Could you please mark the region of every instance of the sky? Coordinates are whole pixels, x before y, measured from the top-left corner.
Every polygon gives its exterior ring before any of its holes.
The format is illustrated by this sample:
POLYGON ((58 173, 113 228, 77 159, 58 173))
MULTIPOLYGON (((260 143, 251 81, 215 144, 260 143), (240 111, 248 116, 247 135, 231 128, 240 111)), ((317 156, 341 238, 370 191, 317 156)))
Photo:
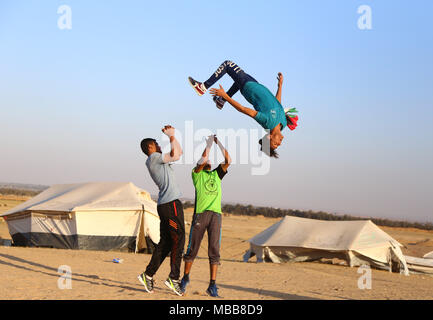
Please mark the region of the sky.
MULTIPOLYGON (((236 141, 227 148, 236 159, 223 181, 223 202, 229 202, 433 223, 433 22, 431 15, 433 4, 430 0, 406 1, 378 0, 236 1, 199 2, 193 1, 48 1, 0 1, 0 181, 46 185, 94 181, 130 181, 153 194, 158 192, 145 166, 146 156, 140 151, 139 142, 146 137, 154 137, 167 149, 160 129, 168 123, 174 126, 184 150, 183 159, 172 166, 184 197, 194 198, 191 173, 207 132, 248 132, 247 142, 236 141), (217 109, 209 94, 199 97, 186 82, 189 75, 204 82, 224 60, 231 60, 272 91, 276 93, 278 72, 283 73, 282 106, 295 106, 299 111, 299 126, 293 131, 285 129, 279 159, 259 159, 270 164, 265 174, 252 174, 253 160, 240 161, 243 155, 259 154, 256 135, 262 137, 259 124, 226 104, 222 110, 217 109), (358 8, 368 6, 371 17, 358 8), (66 5, 69 11, 58 10, 66 5)), ((219 83, 227 91, 232 81, 227 75, 219 83)), ((242 104, 251 107, 239 92, 234 98, 242 104)))

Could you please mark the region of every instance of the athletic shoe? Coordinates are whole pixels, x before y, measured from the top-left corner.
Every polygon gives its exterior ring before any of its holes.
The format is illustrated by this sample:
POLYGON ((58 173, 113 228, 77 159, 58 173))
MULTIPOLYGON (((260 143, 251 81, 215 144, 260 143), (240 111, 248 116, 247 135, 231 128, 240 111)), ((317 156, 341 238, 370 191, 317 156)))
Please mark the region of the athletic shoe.
POLYGON ((225 102, 226 102, 222 97, 218 96, 214 96, 213 99, 213 100, 216 104, 216 107, 221 110, 223 107, 225 102))
POLYGON ((219 297, 218 292, 218 288, 214 283, 213 285, 209 285, 209 286, 206 292, 209 296, 214 297, 219 297))
POLYGON ((180 284, 180 288, 183 294, 184 293, 186 292, 186 288, 190 281, 189 278, 187 281, 185 278, 185 276, 184 276, 181 281, 180 284))
POLYGON ((195 80, 191 77, 188 77, 189 82, 190 84, 199 96, 202 96, 207 90, 203 83, 199 82, 195 80))
POLYGON ((154 280, 151 278, 149 278, 144 272, 138 276, 138 280, 142 283, 145 288, 146 291, 150 293, 153 293, 154 284, 154 280))
POLYGON ((165 282, 165 285, 175 293, 179 296, 182 296, 183 294, 180 287, 180 282, 179 280, 175 280, 168 278, 167 279, 165 282))

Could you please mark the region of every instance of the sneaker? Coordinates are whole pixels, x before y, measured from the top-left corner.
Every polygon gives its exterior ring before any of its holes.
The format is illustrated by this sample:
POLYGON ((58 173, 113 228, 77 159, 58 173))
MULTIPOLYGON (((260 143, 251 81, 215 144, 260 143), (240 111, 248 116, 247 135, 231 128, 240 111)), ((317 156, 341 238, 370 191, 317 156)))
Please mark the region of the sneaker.
POLYGON ((225 102, 226 102, 222 97, 218 96, 214 96, 213 99, 213 100, 216 104, 216 107, 221 110, 223 107, 225 102))
POLYGON ((188 77, 188 80, 190 84, 199 96, 202 96, 207 90, 203 83, 197 81, 190 77, 188 77))
POLYGON ((183 294, 184 293, 186 292, 186 288, 190 281, 189 279, 187 280, 186 281, 185 277, 183 277, 180 283, 180 288, 183 294))
POLYGON ((144 286, 146 291, 149 293, 153 293, 154 284, 154 280, 151 278, 149 278, 144 272, 138 276, 138 279, 143 286, 144 286))
POLYGON ((219 297, 218 292, 218 288, 214 283, 213 285, 209 285, 208 289, 206 291, 207 294, 212 297, 219 297))
POLYGON ((165 280, 165 285, 175 293, 179 296, 182 296, 183 294, 180 287, 180 281, 178 280, 174 280, 170 278, 167 278, 166 282, 165 280))

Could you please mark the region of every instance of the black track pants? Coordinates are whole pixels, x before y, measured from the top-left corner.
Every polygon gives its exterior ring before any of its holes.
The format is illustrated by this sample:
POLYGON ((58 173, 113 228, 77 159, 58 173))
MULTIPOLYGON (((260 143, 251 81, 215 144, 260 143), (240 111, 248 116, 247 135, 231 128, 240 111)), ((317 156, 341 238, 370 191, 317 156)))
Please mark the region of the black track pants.
POLYGON ((155 274, 166 257, 170 252, 170 261, 171 271, 169 275, 170 279, 178 280, 180 276, 180 269, 185 241, 185 236, 184 215, 182 203, 178 200, 174 200, 174 201, 160 205, 158 205, 157 209, 160 220, 160 240, 156 247, 149 264, 146 269, 146 274, 151 277, 155 274))

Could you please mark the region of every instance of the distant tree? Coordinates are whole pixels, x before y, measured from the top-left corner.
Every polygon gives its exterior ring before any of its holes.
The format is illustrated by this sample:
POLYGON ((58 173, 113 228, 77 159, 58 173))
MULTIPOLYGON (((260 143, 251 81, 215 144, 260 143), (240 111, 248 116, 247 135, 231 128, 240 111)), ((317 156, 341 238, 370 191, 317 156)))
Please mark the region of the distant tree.
POLYGON ((5 188, 0 188, 0 194, 5 195, 9 195, 26 196, 33 197, 41 193, 41 191, 25 190, 21 189, 5 188))
POLYGON ((229 204, 222 204, 222 212, 238 215, 253 216, 262 215, 266 217, 279 218, 277 217, 291 216, 321 220, 336 221, 370 220, 378 226, 384 226, 408 228, 409 227, 427 230, 433 230, 433 223, 420 223, 416 222, 412 223, 405 221, 398 221, 386 219, 372 218, 362 218, 346 214, 340 215, 333 214, 321 211, 315 212, 311 210, 305 211, 290 209, 284 209, 268 207, 258 207, 250 205, 245 205, 237 204, 233 205, 229 204))

